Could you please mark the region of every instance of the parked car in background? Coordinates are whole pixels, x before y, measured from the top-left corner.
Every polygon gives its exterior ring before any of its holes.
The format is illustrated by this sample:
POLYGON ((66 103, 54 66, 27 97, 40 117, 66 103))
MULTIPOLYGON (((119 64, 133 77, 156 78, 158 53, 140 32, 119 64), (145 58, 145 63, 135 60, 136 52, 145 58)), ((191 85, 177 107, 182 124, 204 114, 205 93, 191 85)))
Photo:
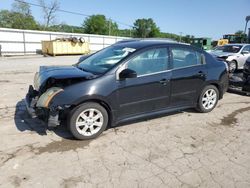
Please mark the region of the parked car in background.
POLYGON ((48 121, 48 127, 57 127, 63 119, 67 118, 67 126, 76 139, 91 139, 96 137, 102 133, 107 127, 112 127, 122 122, 158 115, 173 111, 189 108, 194 108, 203 113, 212 111, 227 89, 228 83, 228 76, 226 64, 218 61, 209 54, 202 50, 185 44, 175 43, 153 40, 138 40, 118 43, 95 53, 84 59, 76 65, 68 66, 62 66, 40 67, 40 71, 35 75, 34 86, 30 86, 29 91, 26 97, 26 105, 29 112, 33 117, 37 116, 48 121))
POLYGON ((233 72, 238 69, 243 69, 243 67, 248 57, 250 57, 250 44, 226 44, 228 45, 221 46, 209 52, 213 55, 220 60, 225 61, 228 63, 230 72, 233 72))
POLYGON ((244 65, 243 71, 242 72, 238 72, 231 75, 230 74, 229 83, 229 88, 231 91, 235 91, 243 93, 247 94, 245 95, 250 95, 250 57, 249 57, 244 65))

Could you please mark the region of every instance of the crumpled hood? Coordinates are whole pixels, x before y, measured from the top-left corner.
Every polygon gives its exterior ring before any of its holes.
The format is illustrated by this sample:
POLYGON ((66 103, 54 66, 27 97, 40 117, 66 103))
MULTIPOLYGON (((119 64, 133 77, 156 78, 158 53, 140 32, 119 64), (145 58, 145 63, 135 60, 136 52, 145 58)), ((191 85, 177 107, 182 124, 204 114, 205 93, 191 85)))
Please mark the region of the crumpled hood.
POLYGON ((95 77, 95 75, 91 73, 81 70, 74 66, 41 66, 39 71, 35 76, 34 83, 35 89, 39 90, 39 88, 45 84, 48 79, 52 78, 57 80, 68 79, 82 78, 87 79, 91 79, 95 77))

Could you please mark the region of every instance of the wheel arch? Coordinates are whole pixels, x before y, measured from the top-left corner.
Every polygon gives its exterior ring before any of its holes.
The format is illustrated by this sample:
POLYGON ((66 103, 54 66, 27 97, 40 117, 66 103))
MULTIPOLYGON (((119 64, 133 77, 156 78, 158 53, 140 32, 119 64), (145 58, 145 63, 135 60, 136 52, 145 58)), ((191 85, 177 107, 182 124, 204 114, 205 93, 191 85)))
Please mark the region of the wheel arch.
POLYGON ((108 124, 107 128, 110 128, 113 121, 113 115, 111 106, 105 101, 100 99, 85 99, 87 100, 83 100, 71 106, 71 110, 72 110, 82 104, 91 102, 96 103, 97 103, 103 107, 104 107, 107 112, 109 117, 108 124))
POLYGON ((205 86, 212 85, 214 86, 218 89, 219 93, 219 99, 222 99, 223 95, 222 87, 217 83, 213 82, 212 82, 207 85, 205 86))
POLYGON ((236 63, 236 71, 238 68, 238 61, 235 59, 233 59, 229 61, 229 63, 233 61, 236 63))

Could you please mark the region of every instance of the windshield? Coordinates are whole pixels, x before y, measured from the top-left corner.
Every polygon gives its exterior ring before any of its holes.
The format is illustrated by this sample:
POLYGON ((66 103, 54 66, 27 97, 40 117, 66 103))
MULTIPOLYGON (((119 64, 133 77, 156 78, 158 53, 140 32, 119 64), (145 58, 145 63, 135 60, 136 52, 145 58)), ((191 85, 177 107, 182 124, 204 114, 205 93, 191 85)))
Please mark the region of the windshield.
POLYGON ((78 67, 86 71, 95 73, 100 74, 104 73, 109 70, 113 67, 124 58, 128 56, 128 55, 136 50, 137 49, 120 46, 110 46, 92 55, 78 64, 78 67))
POLYGON ((241 50, 242 46, 240 45, 224 45, 226 46, 222 46, 219 50, 217 49, 216 51, 220 51, 230 53, 237 53, 241 50))

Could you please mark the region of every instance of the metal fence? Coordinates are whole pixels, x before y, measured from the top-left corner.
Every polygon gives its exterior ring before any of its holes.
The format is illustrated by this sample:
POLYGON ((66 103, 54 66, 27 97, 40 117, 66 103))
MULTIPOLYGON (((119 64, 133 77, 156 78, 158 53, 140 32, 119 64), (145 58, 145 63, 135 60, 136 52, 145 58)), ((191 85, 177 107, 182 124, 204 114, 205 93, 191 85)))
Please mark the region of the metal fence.
POLYGON ((29 30, 24 30, 14 29, 0 28, 0 56, 9 55, 20 55, 37 54, 41 53, 42 46, 40 41, 47 40, 53 40, 57 38, 77 37, 77 38, 81 37, 85 39, 85 41, 89 42, 91 51, 96 51, 113 44, 118 41, 125 39, 127 39, 126 37, 110 36, 99 35, 85 34, 74 33, 54 32, 41 31, 29 30))

